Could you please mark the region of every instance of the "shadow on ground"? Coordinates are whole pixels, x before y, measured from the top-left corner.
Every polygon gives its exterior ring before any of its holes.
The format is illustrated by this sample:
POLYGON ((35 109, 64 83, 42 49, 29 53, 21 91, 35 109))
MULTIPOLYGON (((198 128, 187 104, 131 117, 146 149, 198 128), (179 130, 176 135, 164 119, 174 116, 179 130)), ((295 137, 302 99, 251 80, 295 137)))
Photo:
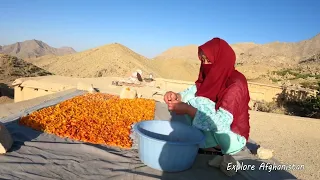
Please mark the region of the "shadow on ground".
POLYGON ((25 143, 26 142, 31 141, 35 139, 41 134, 44 133, 39 131, 38 131, 26 126, 22 125, 19 124, 20 117, 19 119, 12 121, 4 123, 3 123, 6 127, 10 133, 12 137, 14 142, 9 152, 18 151, 25 143))
POLYGON ((14 89, 9 87, 7 84, 1 83, 0 84, 0 97, 2 96, 6 96, 12 99, 14 98, 14 89))

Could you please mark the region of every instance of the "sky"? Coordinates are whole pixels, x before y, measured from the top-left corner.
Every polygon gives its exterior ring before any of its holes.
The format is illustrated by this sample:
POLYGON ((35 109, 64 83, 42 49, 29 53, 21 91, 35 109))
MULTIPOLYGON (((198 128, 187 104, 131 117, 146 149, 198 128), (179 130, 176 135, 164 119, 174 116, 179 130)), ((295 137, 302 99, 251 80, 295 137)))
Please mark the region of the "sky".
POLYGON ((231 44, 245 42, 252 42, 261 44, 274 41, 287 42, 295 42, 311 38, 320 33, 320 0, 0 0, 0 45, 5 45, 32 39, 40 40, 54 47, 71 46, 77 51, 82 51, 103 45, 117 42, 126 46, 138 53, 151 58, 174 46, 183 46, 193 44, 200 45, 215 37, 221 37, 231 44))

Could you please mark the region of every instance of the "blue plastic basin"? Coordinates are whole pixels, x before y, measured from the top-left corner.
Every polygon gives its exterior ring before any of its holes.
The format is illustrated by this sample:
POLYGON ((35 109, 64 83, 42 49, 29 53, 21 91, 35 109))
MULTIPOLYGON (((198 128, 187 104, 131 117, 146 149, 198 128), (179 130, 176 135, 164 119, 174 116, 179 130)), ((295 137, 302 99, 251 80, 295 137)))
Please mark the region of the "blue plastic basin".
POLYGON ((174 172, 183 171, 189 169, 193 164, 197 155, 200 144, 203 143, 205 137, 201 131, 193 127, 180 122, 175 121, 157 120, 153 120, 149 121, 142 121, 134 125, 134 130, 138 135, 138 147, 139 157, 142 162, 149 167, 163 171, 170 172, 174 172))

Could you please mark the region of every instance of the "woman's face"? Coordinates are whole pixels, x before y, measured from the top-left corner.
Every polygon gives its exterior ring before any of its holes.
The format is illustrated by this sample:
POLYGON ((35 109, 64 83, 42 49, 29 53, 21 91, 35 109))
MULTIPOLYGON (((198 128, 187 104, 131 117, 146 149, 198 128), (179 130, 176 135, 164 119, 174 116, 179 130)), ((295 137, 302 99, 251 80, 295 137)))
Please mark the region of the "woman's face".
POLYGON ((203 64, 212 64, 202 51, 198 51, 200 52, 198 54, 199 58, 203 64))

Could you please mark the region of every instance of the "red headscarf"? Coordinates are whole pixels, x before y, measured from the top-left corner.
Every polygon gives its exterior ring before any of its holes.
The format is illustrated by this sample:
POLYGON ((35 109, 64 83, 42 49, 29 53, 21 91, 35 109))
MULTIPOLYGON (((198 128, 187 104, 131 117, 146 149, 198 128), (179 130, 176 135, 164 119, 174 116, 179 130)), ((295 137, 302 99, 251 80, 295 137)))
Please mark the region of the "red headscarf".
POLYGON ((214 38, 207 42, 198 48, 200 52, 200 49, 212 64, 201 64, 200 71, 198 79, 195 83, 197 87, 196 95, 206 97, 210 99, 215 103, 219 99, 226 88, 226 83, 228 79, 235 70, 235 66, 236 56, 233 50, 227 42, 219 38, 214 38))
POLYGON ((200 52, 200 49, 212 64, 201 64, 198 80, 195 82, 197 89, 196 96, 200 96, 208 98, 214 102, 216 102, 216 110, 220 107, 230 112, 233 116, 233 121, 231 125, 231 130, 234 132, 243 136, 248 140, 250 127, 249 122, 249 108, 248 104, 250 99, 249 94, 248 88, 247 81, 244 75, 239 72, 235 70, 235 66, 236 56, 233 50, 229 44, 225 41, 219 38, 214 38, 207 42, 198 48, 200 52))

